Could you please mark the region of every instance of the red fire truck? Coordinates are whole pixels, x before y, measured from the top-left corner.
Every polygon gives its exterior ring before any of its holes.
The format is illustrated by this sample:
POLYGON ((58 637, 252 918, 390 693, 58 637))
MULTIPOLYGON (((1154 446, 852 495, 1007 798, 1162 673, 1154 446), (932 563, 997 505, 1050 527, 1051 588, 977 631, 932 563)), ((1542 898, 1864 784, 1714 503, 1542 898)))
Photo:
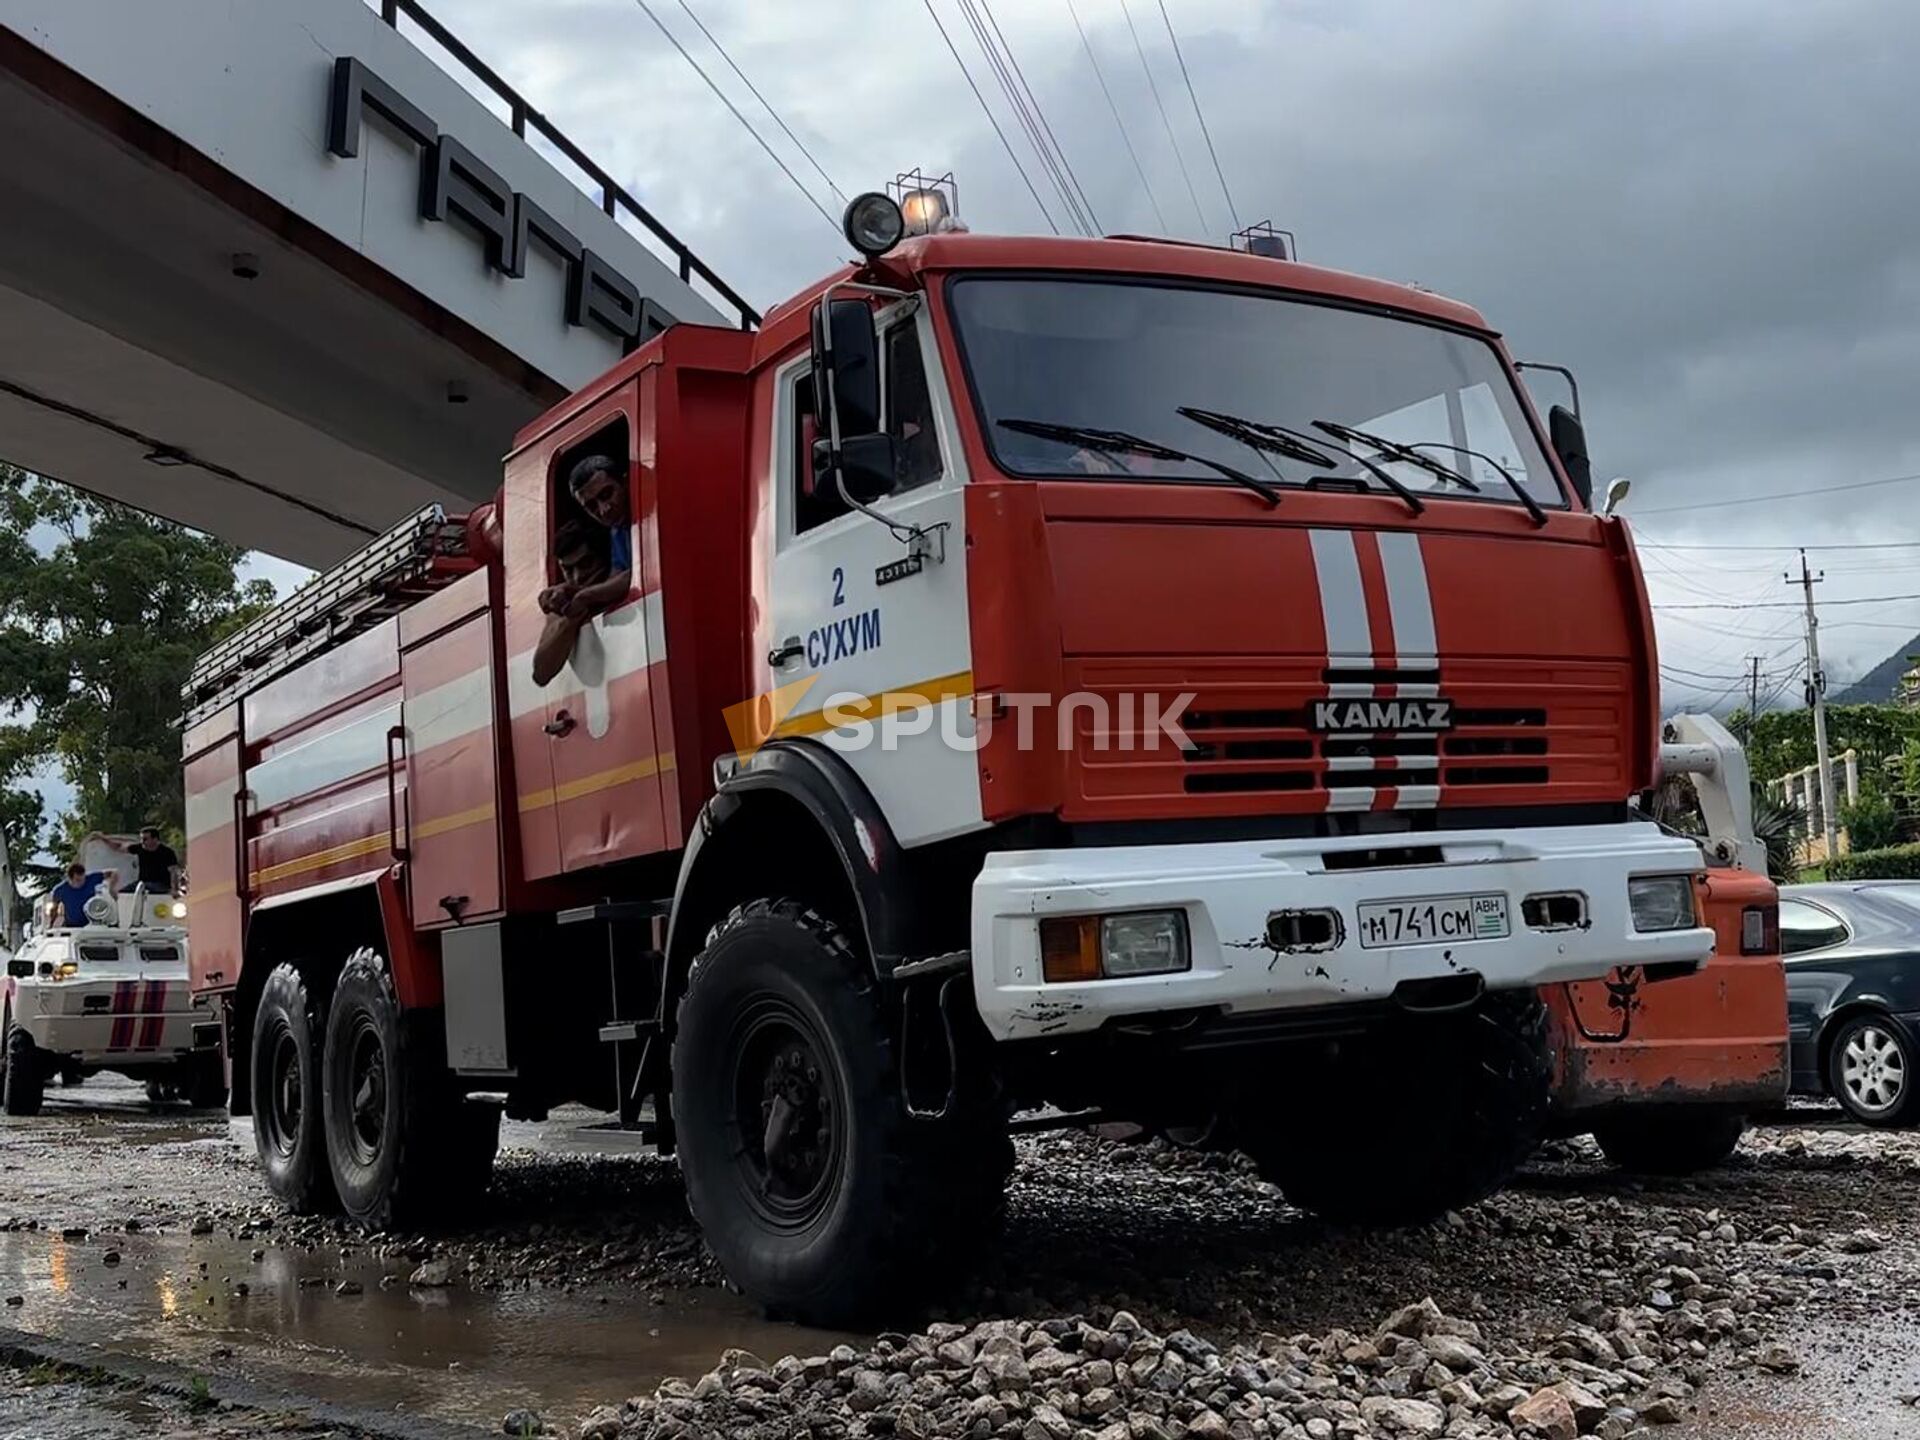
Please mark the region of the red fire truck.
POLYGON ((673 326, 519 435, 492 505, 409 521, 201 659, 190 678, 185 753, 195 986, 218 996, 236 1111, 251 1112, 266 1178, 285 1203, 386 1227, 482 1189, 504 1112, 535 1117, 566 1101, 605 1108, 679 1156, 693 1210, 726 1272, 770 1308, 817 1321, 871 1315, 952 1266, 995 1217, 1011 1163, 1010 1118, 1130 1118, 1162 1129, 1220 1115, 1291 1200, 1335 1219, 1419 1221, 1487 1193, 1529 1152, 1546 1122, 1550 1063, 1540 988, 1634 964, 1651 976, 1693 971, 1714 943, 1695 906, 1700 849, 1633 818, 1628 798, 1653 784, 1658 710, 1649 604, 1624 524, 1594 513, 1577 420, 1532 411, 1499 339, 1474 310, 1429 293, 1244 252, 1164 241, 1001 238, 958 232, 945 195, 893 199, 869 194, 848 208, 847 236, 862 258, 743 331, 673 326), (586 532, 588 574, 629 577, 598 614, 555 616, 591 587, 555 552, 586 532), (575 626, 557 675, 533 678, 557 622, 575 626), (575 495, 611 458, 618 486, 575 495))

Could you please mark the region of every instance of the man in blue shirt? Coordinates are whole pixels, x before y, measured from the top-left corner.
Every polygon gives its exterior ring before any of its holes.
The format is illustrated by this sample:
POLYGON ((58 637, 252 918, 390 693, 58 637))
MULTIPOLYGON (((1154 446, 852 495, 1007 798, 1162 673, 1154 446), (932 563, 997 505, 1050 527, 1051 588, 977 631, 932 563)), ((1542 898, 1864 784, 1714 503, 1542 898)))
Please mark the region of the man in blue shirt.
POLYGON ((568 478, 569 490, 586 515, 609 530, 608 572, 605 579, 586 585, 563 583, 540 593, 541 609, 581 622, 626 600, 632 581, 632 524, 625 465, 606 455, 591 455, 576 463, 568 478))
POLYGON ((48 900, 60 907, 60 923, 70 927, 80 927, 89 923, 85 910, 88 900, 104 886, 110 896, 117 892, 116 877, 112 872, 87 872, 82 864, 74 863, 68 867, 65 880, 49 891, 48 900))

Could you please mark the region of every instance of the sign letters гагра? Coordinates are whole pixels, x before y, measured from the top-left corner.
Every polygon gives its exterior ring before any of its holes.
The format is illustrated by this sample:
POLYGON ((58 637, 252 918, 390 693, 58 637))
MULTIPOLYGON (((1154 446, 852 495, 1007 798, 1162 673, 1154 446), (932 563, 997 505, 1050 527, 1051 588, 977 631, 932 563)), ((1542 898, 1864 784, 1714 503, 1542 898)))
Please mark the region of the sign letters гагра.
POLYGON ((455 216, 479 234, 489 265, 511 278, 523 277, 530 246, 537 241, 563 262, 567 276, 565 315, 569 325, 595 325, 631 349, 674 323, 674 318, 650 298, 643 301, 634 285, 526 195, 518 193, 462 143, 441 131, 431 117, 355 58, 336 58, 330 92, 328 150, 346 160, 358 156, 364 114, 371 111, 422 149, 418 210, 423 219, 439 221, 455 216))

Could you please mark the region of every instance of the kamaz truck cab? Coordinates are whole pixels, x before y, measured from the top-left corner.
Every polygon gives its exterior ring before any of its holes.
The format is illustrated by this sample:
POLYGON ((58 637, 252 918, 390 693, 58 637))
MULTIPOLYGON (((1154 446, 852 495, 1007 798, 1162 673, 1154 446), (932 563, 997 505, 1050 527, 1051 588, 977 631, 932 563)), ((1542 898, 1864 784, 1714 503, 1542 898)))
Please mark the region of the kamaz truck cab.
POLYGON ((691 1204, 720 1263, 747 1292, 786 1314, 840 1322, 900 1304, 963 1256, 998 1212, 1016 1112, 1182 1126, 1220 1115, 1292 1200, 1339 1220, 1418 1221, 1485 1195, 1531 1150, 1547 1118, 1549 1060, 1540 988, 1630 965, 1684 972, 1713 947, 1694 902, 1699 849, 1630 818, 1628 799, 1653 784, 1657 707, 1651 614, 1624 524, 1591 512, 1576 425, 1558 419, 1559 455, 1478 313, 1426 292, 1226 249, 1144 239, 1014 239, 956 232, 949 203, 874 195, 849 206, 846 234, 861 258, 742 332, 675 325, 519 435, 497 503, 462 521, 422 515, 202 659, 188 686, 187 781, 196 983, 223 998, 236 1108, 251 1106, 268 1179, 288 1202, 389 1225, 485 1178, 497 1117, 579 1100, 613 1111, 680 1156, 691 1204), (554 542, 586 519, 631 567, 626 593, 588 617, 573 613, 554 542), (582 514, 573 478, 613 458, 627 503, 582 514), (568 663, 542 684, 531 664, 558 622, 577 626, 568 663))

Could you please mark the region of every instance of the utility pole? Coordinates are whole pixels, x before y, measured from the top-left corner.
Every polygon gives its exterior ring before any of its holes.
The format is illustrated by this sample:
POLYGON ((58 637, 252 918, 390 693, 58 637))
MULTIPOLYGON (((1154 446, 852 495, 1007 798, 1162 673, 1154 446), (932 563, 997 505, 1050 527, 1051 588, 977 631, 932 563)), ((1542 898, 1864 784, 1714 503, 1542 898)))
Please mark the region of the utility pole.
POLYGON ((1811 576, 1805 551, 1801 549, 1801 574, 1797 582, 1789 572, 1788 583, 1799 583, 1804 593, 1808 674, 1807 698, 1814 715, 1817 771, 1826 855, 1833 859, 1837 849, 1837 817, 1835 809, 1831 760, 1826 722, 1825 696, 1826 678, 1821 666, 1818 644, 1818 623, 1813 600, 1813 585, 1823 578, 1811 576))
POLYGON ((1758 655, 1749 655, 1750 669, 1749 704, 1746 710, 1746 719, 1742 741, 1743 748, 1750 750, 1752 743, 1757 717, 1757 701, 1762 657, 1758 655))

